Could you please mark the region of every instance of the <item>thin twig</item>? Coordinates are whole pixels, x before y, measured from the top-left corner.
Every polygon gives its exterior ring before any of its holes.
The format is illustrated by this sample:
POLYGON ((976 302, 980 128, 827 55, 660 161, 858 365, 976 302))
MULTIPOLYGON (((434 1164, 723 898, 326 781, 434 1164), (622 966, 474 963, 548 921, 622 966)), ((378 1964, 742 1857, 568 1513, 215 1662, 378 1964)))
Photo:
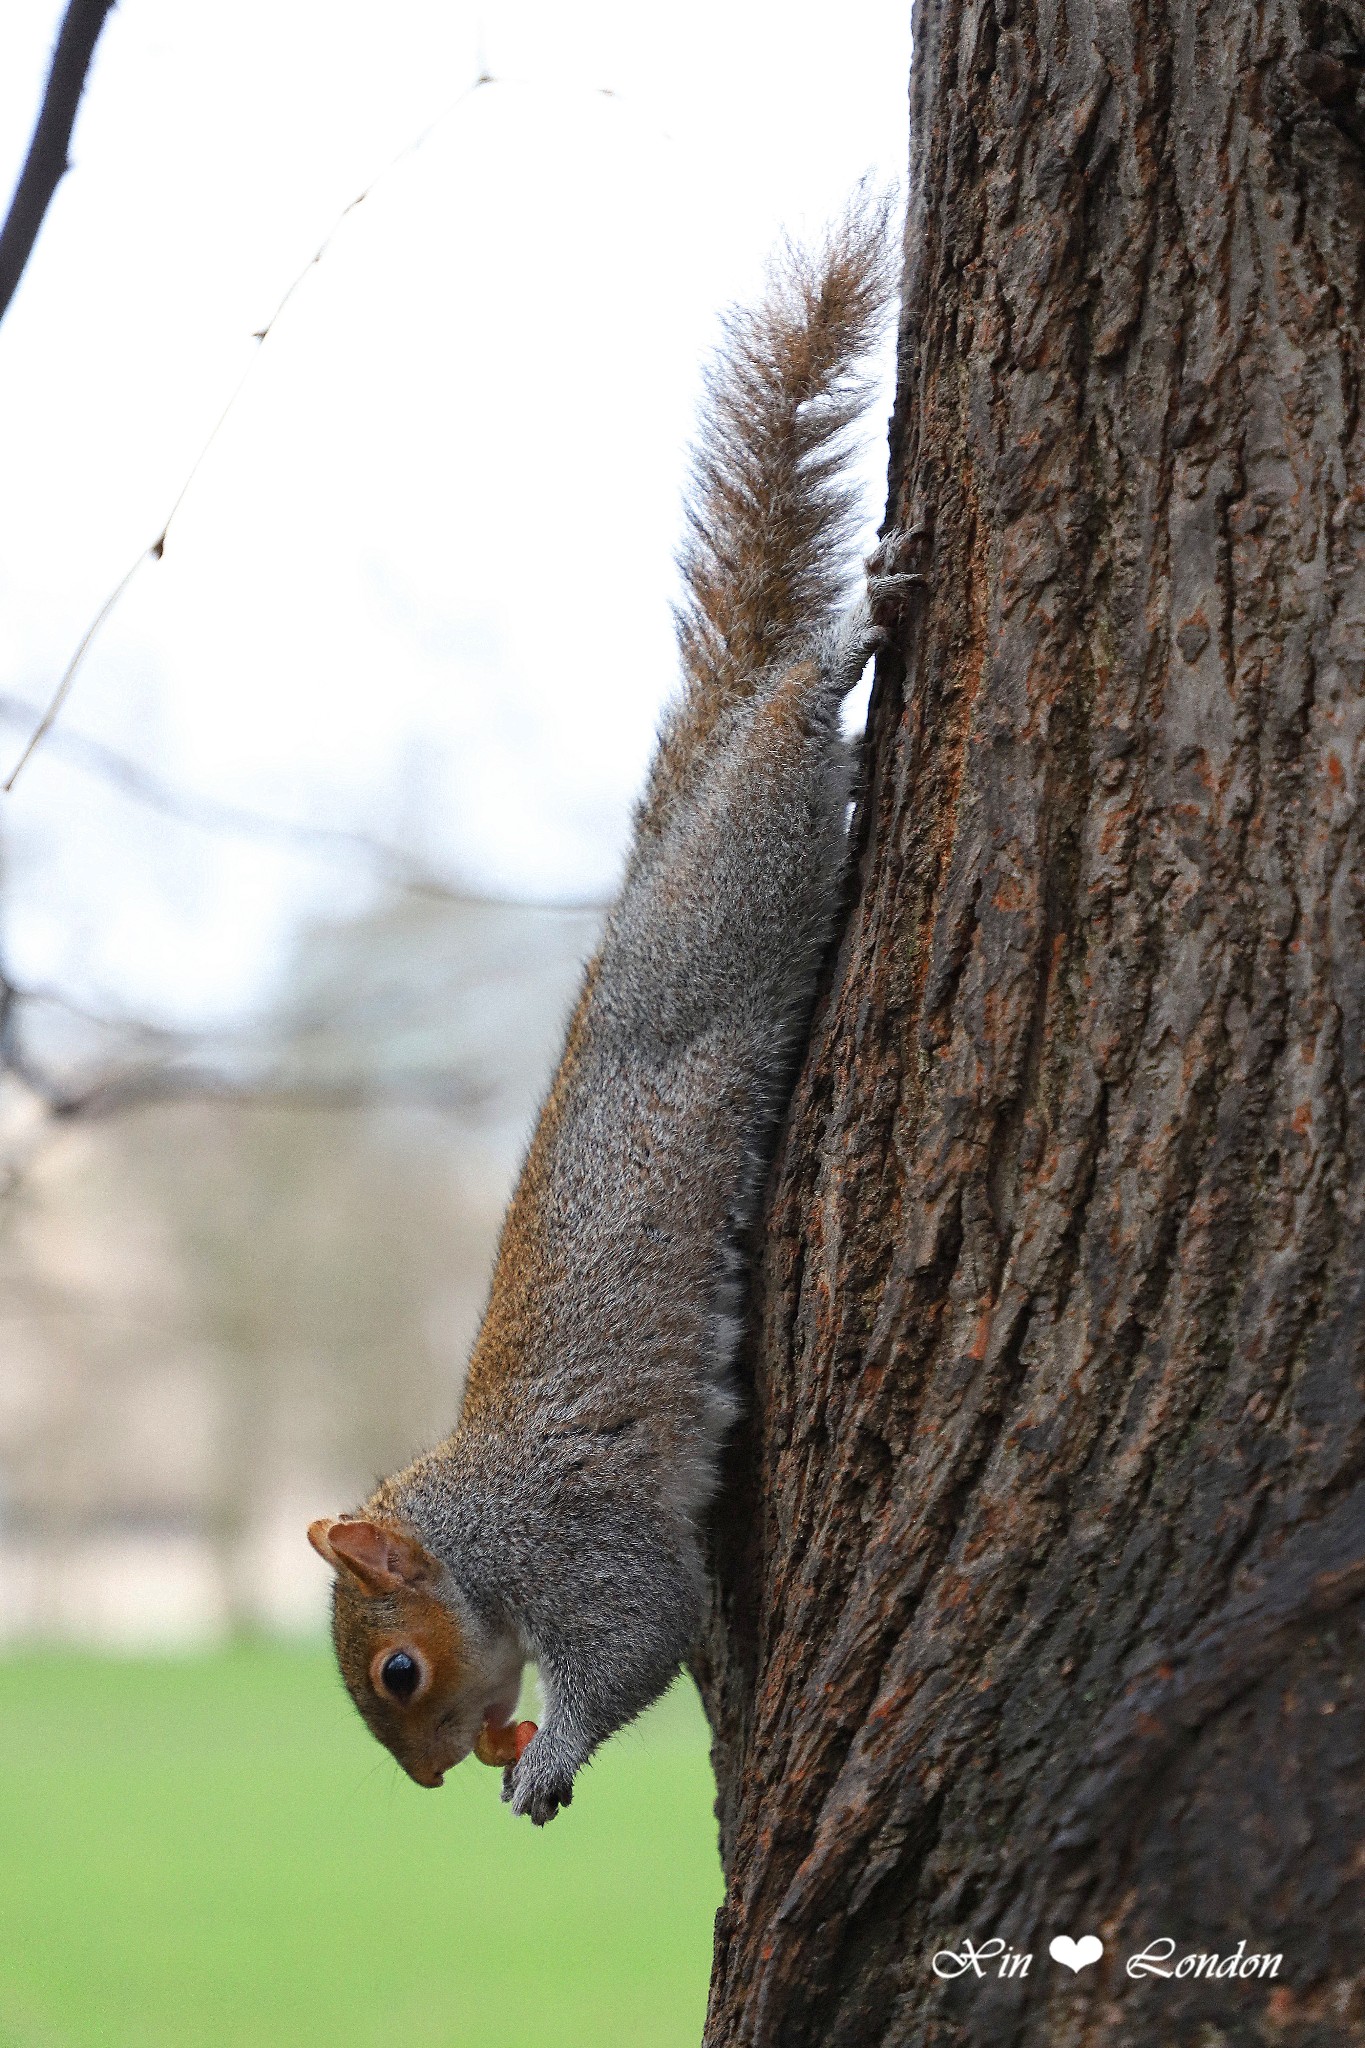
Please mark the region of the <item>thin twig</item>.
MULTIPOLYGON (((287 289, 266 324, 252 335, 257 347, 188 472, 156 538, 135 558, 90 622, 64 672, 47 709, 7 779, 0 786, 0 793, 10 793, 23 767, 50 730, 60 712, 88 649, 144 562, 162 558, 168 533, 185 497, 259 361, 260 349, 304 280, 321 259, 345 221, 398 166, 422 147, 432 133, 484 86, 503 83, 487 69, 480 54, 476 78, 372 179, 340 212, 320 244, 287 289)), ((592 95, 620 104, 620 96, 612 87, 593 87, 592 95)), ((667 130, 659 130, 666 140, 673 140, 667 130)))
POLYGON ((340 1078, 333 1081, 237 1081, 211 1068, 166 1063, 115 1074, 58 1100, 43 1098, 55 1122, 110 1119, 131 1109, 183 1102, 201 1102, 239 1108, 287 1108, 329 1111, 364 1109, 384 1104, 477 1115, 496 1094, 490 1087, 462 1082, 447 1069, 416 1070, 387 1077, 340 1078))
POLYGON ((0 965, 0 1073, 11 1073, 54 1117, 67 1113, 68 1101, 66 1093, 31 1061, 23 1044, 20 1032, 20 1005, 28 999, 26 993, 12 982, 4 968, 0 965))
MULTIPOLYGON (((56 754, 79 772, 93 776, 133 802, 196 829, 227 833, 243 838, 271 840, 312 853, 363 859, 371 863, 387 883, 415 895, 461 904, 484 900, 430 872, 409 854, 357 831, 282 818, 197 792, 180 789, 122 753, 84 735, 64 729, 55 735, 50 745, 56 754)), ((0 722, 30 726, 36 714, 34 706, 12 695, 0 693, 0 722)))
POLYGON ((283 1106, 325 1109, 358 1108, 384 1101, 468 1112, 480 1110, 494 1095, 487 1084, 466 1082, 448 1067, 412 1070, 387 1076, 359 1075, 328 1080, 301 1078, 236 1079, 221 1065, 204 1065, 204 1043, 213 1044, 213 1034, 190 1033, 98 1016, 52 990, 18 987, 0 964, 0 1073, 12 1074, 56 1122, 109 1117, 133 1107, 162 1102, 201 1100, 244 1106, 283 1106), (49 1003, 107 1029, 125 1029, 149 1048, 161 1045, 162 1054, 74 1088, 63 1084, 32 1060, 19 1031, 22 1004, 49 1003))
MULTIPOLYGON (((100 607, 83 634, 42 717, 1 789, 11 793, 19 774, 57 718, 92 642, 144 562, 162 558, 169 531, 187 494, 259 362, 261 349, 307 276, 318 265, 345 222, 392 172, 423 146, 431 134, 482 88, 498 81, 482 67, 474 80, 408 144, 342 209, 308 261, 291 282, 267 322, 252 336, 257 346, 184 479, 155 539, 137 555, 100 607)), ((114 2, 104 0, 105 11, 114 2)))
MULTIPOLYGON (((480 893, 440 878, 405 850, 350 828, 288 819, 174 785, 122 753, 82 733, 63 729, 52 738, 51 749, 79 772, 93 776, 129 800, 195 829, 228 833, 242 838, 271 840, 326 857, 361 858, 373 864, 386 884, 418 897, 463 906, 537 910, 566 914, 606 910, 609 899, 581 896, 555 902, 480 893)), ((29 726, 37 712, 28 701, 0 691, 0 722, 29 726)))
POLYGON ((8 309, 58 185, 69 167, 68 146, 95 48, 114 0, 70 0, 56 43, 42 101, 28 151, 0 237, 0 319, 8 309))
POLYGON ((25 746, 19 759, 3 787, 6 793, 11 790, 20 771, 54 724, 74 681, 77 670, 88 648, 106 619, 114 609, 146 556, 145 552, 132 564, 106 599, 90 623, 71 658, 47 707, 25 746))

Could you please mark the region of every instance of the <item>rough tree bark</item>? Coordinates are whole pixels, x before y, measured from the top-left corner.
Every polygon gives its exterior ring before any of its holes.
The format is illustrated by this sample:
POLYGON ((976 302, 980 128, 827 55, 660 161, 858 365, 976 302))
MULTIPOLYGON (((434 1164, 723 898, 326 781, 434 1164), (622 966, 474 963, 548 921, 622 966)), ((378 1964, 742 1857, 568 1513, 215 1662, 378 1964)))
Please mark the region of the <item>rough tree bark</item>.
POLYGON ((776 1165, 754 1289, 751 1408, 717 1537, 712 1622, 697 1668, 714 1726, 724 1866, 708 2044, 1310 2043, 1365 2039, 1365 1038, 1365 890, 1357 793, 1365 766, 1365 5, 1291 0, 919 0, 912 91, 911 204, 890 516, 929 529, 930 597, 876 683, 852 907, 776 1165), (1187 1951, 1281 1953, 1276 1979, 1128 1978, 1125 1958, 1159 1936, 1187 1951), (1035 1959, 1026 1978, 939 1980, 931 1953, 998 1936, 1035 1959), (1055 1934, 1102 1936, 1103 1960, 1074 1977, 1046 1954, 1055 1934))

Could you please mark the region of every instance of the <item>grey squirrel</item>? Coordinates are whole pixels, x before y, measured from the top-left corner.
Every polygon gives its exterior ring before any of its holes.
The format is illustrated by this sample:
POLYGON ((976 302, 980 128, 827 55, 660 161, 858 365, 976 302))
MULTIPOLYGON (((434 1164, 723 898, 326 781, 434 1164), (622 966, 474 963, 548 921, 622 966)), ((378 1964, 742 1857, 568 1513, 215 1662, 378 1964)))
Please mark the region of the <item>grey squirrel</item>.
POLYGON ((575 1775, 600 1744, 666 1690, 692 1643, 703 1597, 704 1522, 737 1401, 730 1379, 742 1282, 739 1242, 752 1214, 839 902, 852 767, 839 712, 913 581, 894 540, 870 558, 868 590, 840 614, 855 496, 848 483, 848 431, 871 390, 859 367, 878 333, 894 284, 886 202, 860 198, 813 256, 786 248, 757 307, 732 313, 707 385, 690 493, 678 630, 684 689, 665 719, 620 893, 586 977, 509 1212, 455 1430, 348 1516, 314 1522, 309 1540, 334 1568, 334 1641, 345 1685, 368 1726, 418 1784, 433 1786, 472 1750, 505 1768, 503 1796, 539 1825, 570 1801, 575 1775), (526 1659, 536 1662, 547 1702, 543 1726, 509 1727, 526 1659))

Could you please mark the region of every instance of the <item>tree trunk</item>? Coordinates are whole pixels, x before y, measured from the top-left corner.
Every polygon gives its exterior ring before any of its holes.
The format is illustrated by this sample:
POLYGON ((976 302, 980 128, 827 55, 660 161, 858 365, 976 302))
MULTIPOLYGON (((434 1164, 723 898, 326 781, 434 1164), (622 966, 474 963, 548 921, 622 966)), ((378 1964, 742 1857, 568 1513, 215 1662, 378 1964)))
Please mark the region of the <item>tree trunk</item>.
POLYGON ((1357 0, 919 0, 906 290, 890 516, 928 531, 929 596, 875 688, 851 908, 776 1165, 754 1286, 751 1401, 717 1535, 711 1626, 697 1665, 715 1732, 724 1867, 708 2044, 1323 2044, 1365 2039, 1365 1205, 1365 896, 1356 790, 1365 765, 1365 4, 1357 0), (1130 1976, 1126 1959, 1163 1938, 1184 1954, 1281 1956, 1273 1972, 1130 1976), (1033 1961, 1022 1975, 935 1975, 930 1958, 997 1939, 1033 1961), (1077 1974, 1048 1957, 1054 1935, 1101 1937, 1103 1958, 1077 1974))

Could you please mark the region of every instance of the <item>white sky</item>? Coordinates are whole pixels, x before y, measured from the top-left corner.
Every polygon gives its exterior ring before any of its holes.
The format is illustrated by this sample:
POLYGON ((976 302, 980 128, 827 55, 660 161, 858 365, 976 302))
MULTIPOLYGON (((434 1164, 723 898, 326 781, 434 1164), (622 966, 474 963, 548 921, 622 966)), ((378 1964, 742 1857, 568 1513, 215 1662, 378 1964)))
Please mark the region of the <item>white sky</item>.
MULTIPOLYGON (((164 561, 144 568, 83 670, 62 720, 193 792, 409 845, 449 878, 512 894, 575 898, 609 891, 673 664, 669 608, 686 446, 702 363, 723 305, 754 290, 778 231, 818 229, 864 173, 904 180, 909 0, 828 4, 490 5, 480 17, 449 0, 121 0, 103 35, 63 182, 0 338, 0 691, 42 702, 106 591, 156 532, 275 305, 344 205, 465 91, 482 61, 498 80, 453 109, 344 225, 283 316, 175 524, 164 561)), ((363 908, 374 892, 366 870, 168 822, 79 773, 53 747, 37 755, 1 808, 6 962, 20 981, 55 983, 82 1001, 184 1024, 227 1022, 267 995, 302 919, 363 908)), ((11 0, 0 16, 0 175, 6 197, 29 139, 61 0, 11 0)), ((867 455, 869 529, 882 513, 881 405, 867 455)), ((0 724, 4 776, 24 735, 0 724)))

